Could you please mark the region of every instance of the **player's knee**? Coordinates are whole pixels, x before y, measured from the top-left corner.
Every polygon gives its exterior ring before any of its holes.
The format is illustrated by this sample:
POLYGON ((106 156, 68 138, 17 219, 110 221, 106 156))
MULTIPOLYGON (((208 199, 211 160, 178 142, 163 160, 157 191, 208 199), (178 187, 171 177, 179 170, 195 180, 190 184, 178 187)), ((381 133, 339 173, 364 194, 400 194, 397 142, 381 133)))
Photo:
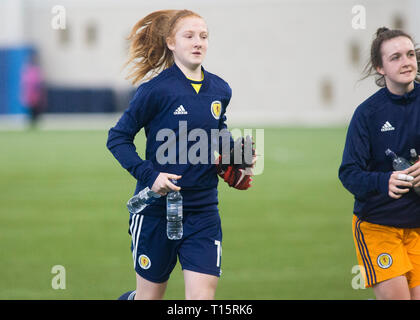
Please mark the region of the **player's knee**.
POLYGON ((215 295, 215 289, 211 288, 198 288, 195 290, 188 290, 186 293, 186 300, 213 300, 215 295))
POLYGON ((416 287, 410 289, 411 299, 412 300, 420 300, 420 285, 419 285, 415 286, 416 287))
POLYGON ((134 299, 137 300, 162 300, 164 296, 164 292, 159 291, 147 290, 136 290, 136 293, 134 299))
POLYGON ((218 278, 214 276, 190 271, 188 270, 184 270, 185 290, 185 296, 186 300, 213 300, 214 298, 218 281, 218 278))
POLYGON ((146 279, 142 277, 137 273, 136 276, 137 282, 137 286, 136 291, 135 300, 162 300, 164 296, 166 290, 167 282, 158 283, 147 280, 146 279))
POLYGON ((408 285, 407 280, 405 276, 399 276, 389 279, 385 280, 373 286, 373 290, 375 294, 377 300, 411 300, 410 291, 408 285))

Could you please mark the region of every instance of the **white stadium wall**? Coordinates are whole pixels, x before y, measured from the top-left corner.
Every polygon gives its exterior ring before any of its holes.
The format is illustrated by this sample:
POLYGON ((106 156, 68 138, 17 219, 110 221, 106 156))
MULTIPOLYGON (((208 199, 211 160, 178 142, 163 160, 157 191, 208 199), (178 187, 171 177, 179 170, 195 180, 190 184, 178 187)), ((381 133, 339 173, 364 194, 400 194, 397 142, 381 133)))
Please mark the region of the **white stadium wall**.
MULTIPOLYGON (((210 71, 219 75, 229 82, 234 92, 228 112, 229 122, 235 124, 260 125, 340 125, 348 123, 355 107, 377 89, 371 79, 358 82, 363 67, 368 58, 369 46, 376 29, 381 26, 400 26, 418 36, 420 9, 419 0, 397 0, 393 1, 373 0, 358 1, 342 0, 281 0, 277 1, 223 0, 166 1, 112 0, 63 0, 59 3, 66 9, 67 43, 60 43, 60 31, 52 28, 51 21, 54 16, 51 10, 59 2, 46 0, 25 0, 24 5, 24 26, 16 26, 23 29, 25 41, 34 44, 40 52, 41 60, 48 82, 62 86, 111 87, 119 91, 130 87, 121 68, 126 58, 127 44, 124 39, 135 22, 152 11, 162 9, 191 9, 202 15, 207 22, 210 33, 210 46, 204 66, 210 71), (366 29, 352 28, 352 8, 356 5, 362 5, 366 10, 366 29), (97 41, 89 44, 86 38, 88 25, 96 27, 97 41)), ((22 31, 16 31, 16 37, 22 37, 22 31)), ((0 31, 0 41, 6 37, 0 31)))

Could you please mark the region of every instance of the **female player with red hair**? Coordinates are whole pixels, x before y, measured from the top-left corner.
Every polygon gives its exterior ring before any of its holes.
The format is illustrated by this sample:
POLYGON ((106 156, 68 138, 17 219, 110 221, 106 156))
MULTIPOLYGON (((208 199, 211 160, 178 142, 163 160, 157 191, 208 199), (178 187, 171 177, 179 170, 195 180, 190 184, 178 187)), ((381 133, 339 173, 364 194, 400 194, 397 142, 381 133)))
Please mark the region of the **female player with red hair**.
MULTIPOLYGON (((221 270, 221 247, 222 235, 217 193, 218 174, 233 187, 244 190, 250 186, 251 174, 243 174, 243 166, 230 163, 223 168, 212 160, 213 155, 200 149, 200 159, 206 159, 198 163, 191 163, 187 157, 194 142, 185 138, 196 129, 206 131, 208 147, 213 144, 211 131, 227 129, 225 112, 231 98, 231 89, 225 81, 204 69, 202 65, 208 46, 208 29, 202 17, 190 10, 162 10, 150 14, 135 24, 129 37, 131 43, 128 64, 133 66, 129 77, 135 85, 145 80, 138 88, 129 106, 117 123, 109 132, 107 146, 115 157, 137 180, 135 194, 146 187, 163 196, 138 214, 130 214, 130 233, 132 237, 132 251, 137 280, 137 289, 125 296, 137 299, 162 299, 171 273, 176 264, 178 258, 183 269, 186 299, 213 299, 221 270), (166 218, 165 195, 172 190, 180 191, 183 197, 184 226, 183 237, 179 240, 169 240, 166 235, 166 218), (147 138, 145 160, 140 158, 133 143, 134 137, 143 127, 147 138), (160 147, 164 144, 176 144, 176 158, 169 162, 160 161, 166 156, 159 153, 160 147), (160 135, 161 129, 168 129, 176 134, 176 141, 162 141, 160 135), (177 185, 171 182, 177 179, 177 185)), ((229 145, 233 147, 233 140, 229 134, 229 145)))

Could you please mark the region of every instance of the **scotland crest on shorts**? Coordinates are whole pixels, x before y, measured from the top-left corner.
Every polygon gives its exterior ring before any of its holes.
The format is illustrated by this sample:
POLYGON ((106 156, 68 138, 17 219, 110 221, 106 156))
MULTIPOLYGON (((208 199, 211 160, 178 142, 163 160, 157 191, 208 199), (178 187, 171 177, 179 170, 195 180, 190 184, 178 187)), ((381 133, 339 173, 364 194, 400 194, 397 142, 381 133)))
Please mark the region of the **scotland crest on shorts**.
POLYGON ((383 253, 379 255, 377 259, 377 263, 380 268, 385 269, 389 268, 392 264, 393 261, 391 255, 387 253, 383 253))
POLYGON ((219 119, 220 117, 222 106, 221 102, 219 101, 213 101, 211 105, 211 112, 213 116, 215 119, 219 119))
POLYGON ((145 255, 143 254, 139 256, 138 261, 141 268, 146 270, 150 268, 151 264, 151 263, 150 259, 145 255))

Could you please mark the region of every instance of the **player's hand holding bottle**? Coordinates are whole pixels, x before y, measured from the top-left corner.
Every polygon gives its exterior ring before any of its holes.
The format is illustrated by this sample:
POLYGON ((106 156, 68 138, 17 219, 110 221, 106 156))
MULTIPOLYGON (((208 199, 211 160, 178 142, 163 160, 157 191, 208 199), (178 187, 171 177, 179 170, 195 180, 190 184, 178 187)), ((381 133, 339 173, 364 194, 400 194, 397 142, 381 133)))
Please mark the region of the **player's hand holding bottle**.
POLYGON ((165 196, 168 192, 172 191, 177 191, 181 190, 181 188, 172 183, 170 180, 171 179, 177 180, 181 178, 181 176, 173 174, 161 172, 156 179, 153 185, 152 186, 151 190, 161 195, 161 196, 165 196))

